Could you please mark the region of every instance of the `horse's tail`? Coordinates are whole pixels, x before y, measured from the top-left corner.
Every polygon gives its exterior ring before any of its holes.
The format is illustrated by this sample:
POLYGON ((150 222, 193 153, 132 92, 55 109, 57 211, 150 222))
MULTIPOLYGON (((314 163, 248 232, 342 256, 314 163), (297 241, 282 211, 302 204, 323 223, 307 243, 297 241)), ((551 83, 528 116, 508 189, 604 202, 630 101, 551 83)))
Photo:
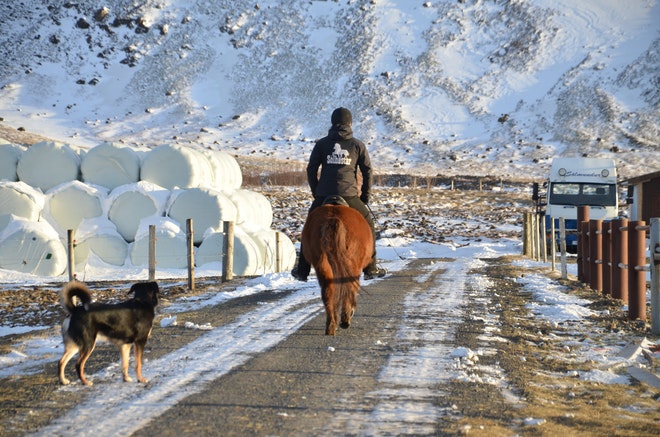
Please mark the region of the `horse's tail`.
POLYGON ((359 287, 359 273, 357 277, 351 270, 350 264, 346 261, 351 257, 347 252, 347 230, 345 225, 341 219, 337 217, 329 217, 322 231, 321 239, 328 262, 332 270, 335 283, 339 292, 335 294, 337 300, 341 301, 347 293, 351 293, 359 287))

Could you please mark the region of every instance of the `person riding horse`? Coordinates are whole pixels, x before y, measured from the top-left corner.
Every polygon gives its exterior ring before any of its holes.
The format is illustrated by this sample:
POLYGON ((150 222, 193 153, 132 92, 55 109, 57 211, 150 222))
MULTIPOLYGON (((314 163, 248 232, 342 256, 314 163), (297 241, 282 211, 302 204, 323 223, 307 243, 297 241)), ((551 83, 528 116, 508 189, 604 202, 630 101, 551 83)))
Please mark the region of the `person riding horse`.
MULTIPOLYGON (((327 136, 317 141, 311 153, 307 167, 307 173, 308 183, 314 199, 309 210, 310 213, 322 204, 327 197, 339 195, 345 200, 348 205, 356 210, 365 218, 371 229, 374 239, 373 256, 370 264, 363 271, 365 279, 385 276, 386 270, 377 266, 374 223, 369 210, 366 205, 369 201, 372 178, 372 168, 368 152, 364 143, 353 136, 352 125, 352 114, 348 109, 341 107, 334 110, 331 116, 331 126, 327 136), (358 169, 362 177, 361 188, 358 192, 357 175, 358 169)), ((291 274, 300 281, 306 281, 311 269, 309 262, 305 258, 301 248, 300 255, 297 266, 292 270, 291 274)))

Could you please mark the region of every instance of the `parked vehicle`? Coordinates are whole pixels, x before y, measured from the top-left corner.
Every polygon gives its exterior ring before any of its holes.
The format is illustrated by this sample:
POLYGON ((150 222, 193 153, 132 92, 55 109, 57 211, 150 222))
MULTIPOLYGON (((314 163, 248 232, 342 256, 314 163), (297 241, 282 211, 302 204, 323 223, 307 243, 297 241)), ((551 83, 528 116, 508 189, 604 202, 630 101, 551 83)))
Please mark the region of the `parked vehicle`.
POLYGON ((589 206, 589 218, 606 220, 616 218, 618 213, 617 174, 615 162, 611 159, 593 158, 555 158, 552 164, 547 186, 546 223, 549 232, 552 220, 555 220, 555 229, 559 229, 559 218, 563 217, 565 221, 567 251, 575 253, 577 249, 577 233, 569 231, 577 231, 577 212, 578 206, 589 206))

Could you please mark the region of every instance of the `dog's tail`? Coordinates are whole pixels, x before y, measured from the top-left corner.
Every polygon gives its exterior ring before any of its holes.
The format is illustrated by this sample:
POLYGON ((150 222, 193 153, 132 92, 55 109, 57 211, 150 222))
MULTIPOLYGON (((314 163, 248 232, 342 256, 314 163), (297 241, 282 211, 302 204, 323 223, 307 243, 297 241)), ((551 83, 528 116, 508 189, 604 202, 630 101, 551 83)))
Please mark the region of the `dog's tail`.
POLYGON ((85 309, 92 300, 92 294, 84 283, 74 280, 65 284, 61 292, 60 299, 62 305, 70 315, 76 307, 76 303, 73 298, 77 298, 82 304, 85 309))

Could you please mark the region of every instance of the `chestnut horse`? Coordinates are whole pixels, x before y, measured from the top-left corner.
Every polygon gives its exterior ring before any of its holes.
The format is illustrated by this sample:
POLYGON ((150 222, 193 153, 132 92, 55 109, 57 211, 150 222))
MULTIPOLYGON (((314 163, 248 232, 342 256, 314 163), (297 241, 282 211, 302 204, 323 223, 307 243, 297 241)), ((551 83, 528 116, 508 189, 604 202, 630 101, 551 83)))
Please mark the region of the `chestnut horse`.
POLYGON ((348 328, 357 305, 357 297, 360 275, 365 267, 369 266, 373 253, 373 235, 367 222, 358 211, 348 206, 332 204, 324 204, 309 213, 302 232, 302 251, 307 261, 314 267, 321 290, 322 298, 326 313, 326 335, 335 335, 341 307, 341 328, 348 328))

